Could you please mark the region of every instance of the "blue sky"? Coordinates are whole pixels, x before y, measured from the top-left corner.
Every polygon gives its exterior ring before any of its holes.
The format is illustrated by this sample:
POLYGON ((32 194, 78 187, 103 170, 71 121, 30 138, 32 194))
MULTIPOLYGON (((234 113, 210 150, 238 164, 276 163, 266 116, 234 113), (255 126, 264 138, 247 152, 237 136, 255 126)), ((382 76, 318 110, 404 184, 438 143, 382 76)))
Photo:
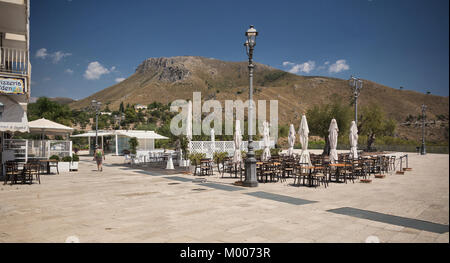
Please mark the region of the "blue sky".
POLYGON ((228 61, 243 61, 247 59, 243 44, 248 26, 253 24, 260 34, 255 49, 255 61, 301 75, 318 75, 348 79, 351 74, 395 88, 402 86, 407 89, 445 96, 449 96, 449 0, 339 0, 277 1, 210 1, 82 0, 51 0, 41 1, 31 0, 31 36, 32 96, 65 97, 80 99, 110 86, 134 73, 137 66, 146 58, 189 55, 211 57, 228 61))

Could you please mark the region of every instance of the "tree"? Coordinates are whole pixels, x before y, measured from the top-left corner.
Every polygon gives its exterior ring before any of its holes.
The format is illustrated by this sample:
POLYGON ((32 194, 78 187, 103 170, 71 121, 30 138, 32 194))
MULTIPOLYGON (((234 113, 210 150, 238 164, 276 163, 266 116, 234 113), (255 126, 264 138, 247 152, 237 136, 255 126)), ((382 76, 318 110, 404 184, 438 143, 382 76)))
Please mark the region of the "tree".
POLYGON ((359 134, 368 136, 367 143, 367 151, 373 151, 372 146, 377 136, 392 136, 394 133, 396 128, 396 124, 395 120, 387 118, 384 112, 381 107, 376 104, 372 104, 363 108, 360 117, 359 115, 360 124, 358 128, 359 134))
POLYGON ((27 116, 30 121, 35 120, 41 118, 45 118, 49 120, 53 121, 69 126, 71 125, 72 113, 67 105, 62 105, 49 99, 45 97, 40 97, 36 103, 32 103, 28 105, 27 116))
POLYGON ((120 103, 119 110, 119 112, 124 113, 125 111, 123 101, 120 103))
POLYGON ((139 145, 139 143, 136 137, 133 137, 129 139, 129 142, 130 150, 132 154, 136 154, 136 150, 138 145, 139 145))
POLYGON ((306 115, 308 124, 310 131, 310 135, 316 135, 325 138, 325 144, 324 148, 323 155, 329 155, 330 148, 329 143, 328 136, 329 132, 328 130, 332 119, 335 118, 337 122, 339 130, 339 137, 342 138, 348 134, 352 118, 352 111, 351 107, 347 104, 343 104, 340 100, 335 100, 329 104, 321 105, 316 105, 308 110, 306 115))

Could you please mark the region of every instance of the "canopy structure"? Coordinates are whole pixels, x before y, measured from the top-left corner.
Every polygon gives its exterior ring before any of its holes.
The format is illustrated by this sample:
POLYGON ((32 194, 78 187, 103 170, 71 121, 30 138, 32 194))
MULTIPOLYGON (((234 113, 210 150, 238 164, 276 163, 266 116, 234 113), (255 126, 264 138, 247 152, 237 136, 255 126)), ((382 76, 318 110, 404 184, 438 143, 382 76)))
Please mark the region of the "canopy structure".
POLYGON ((349 137, 350 147, 351 145, 350 154, 350 158, 354 159, 358 159, 357 147, 358 139, 358 130, 355 121, 352 121, 350 129, 349 137))
POLYGON ((269 160, 271 156, 270 149, 270 140, 269 127, 269 123, 266 121, 264 121, 263 126, 263 135, 264 149, 261 158, 262 161, 267 161, 269 160))
POLYGON ((293 154, 294 147, 295 141, 295 129, 293 124, 290 124, 290 128, 288 138, 288 142, 289 146, 288 153, 287 151, 288 156, 292 156, 293 154))
POLYGON ((72 133, 74 129, 70 127, 51 121, 44 118, 40 118, 42 119, 35 120, 28 123, 30 133, 40 133, 45 134, 58 135, 72 133))
POLYGON ((2 110, 0 113, 0 132, 29 132, 27 114, 25 109, 27 104, 23 103, 17 102, 7 96, 0 96, 0 107, 2 110))
POLYGON ((330 147, 330 156, 329 154, 330 162, 332 163, 336 163, 338 159, 338 156, 336 148, 337 147, 338 133, 339 131, 337 123, 335 119, 333 118, 330 124, 329 131, 329 138, 328 136, 330 147))
POLYGON ((234 139, 235 150, 234 152, 233 161, 234 163, 238 163, 242 162, 241 150, 242 138, 240 126, 240 121, 238 120, 236 120, 235 132, 234 139))
POLYGON ((153 131, 149 131, 133 130, 117 130, 116 133, 118 135, 122 135, 132 138, 130 137, 135 137, 138 139, 169 139, 169 138, 158 134, 153 131))
MULTIPOLYGON (((158 134, 153 131, 131 130, 98 130, 97 136, 101 138, 101 145, 103 149, 104 136, 115 136, 115 152, 117 156, 125 149, 129 148, 128 142, 129 138, 136 137, 138 140, 138 144, 137 151, 148 151, 154 149, 154 140, 161 139, 169 139, 169 138, 158 134)), ((89 131, 85 133, 71 136, 72 137, 89 137, 89 146, 90 144, 90 138, 96 136, 96 130, 92 131, 89 131)))
POLYGON ((309 132, 309 128, 307 122, 306 116, 304 115, 303 114, 301 121, 299 131, 299 136, 300 142, 302 146, 302 150, 300 158, 300 163, 306 163, 310 165, 311 165, 310 156, 309 151, 308 153, 309 132))

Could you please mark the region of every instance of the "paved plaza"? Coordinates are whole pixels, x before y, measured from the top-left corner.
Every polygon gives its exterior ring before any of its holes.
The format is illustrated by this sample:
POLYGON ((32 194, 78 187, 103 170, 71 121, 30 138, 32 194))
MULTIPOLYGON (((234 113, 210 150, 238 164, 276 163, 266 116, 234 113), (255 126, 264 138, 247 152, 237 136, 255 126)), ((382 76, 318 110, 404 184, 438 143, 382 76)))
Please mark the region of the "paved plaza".
POLYGON ((243 188, 232 184, 239 179, 228 177, 222 178, 217 174, 206 178, 206 183, 193 182, 194 176, 182 173, 166 173, 162 169, 132 168, 123 164, 123 157, 107 156, 104 172, 97 172, 92 157, 81 157, 78 172, 62 173, 58 175, 42 175, 42 184, 24 185, 0 185, 0 242, 66 242, 68 237, 83 242, 310 242, 364 242, 373 240, 383 242, 449 242, 449 155, 428 154, 424 156, 409 153, 409 166, 414 169, 402 175, 392 173, 381 179, 372 178, 372 183, 330 183, 329 188, 319 187, 315 188, 292 186, 293 178, 283 182, 261 184, 256 188, 243 188))

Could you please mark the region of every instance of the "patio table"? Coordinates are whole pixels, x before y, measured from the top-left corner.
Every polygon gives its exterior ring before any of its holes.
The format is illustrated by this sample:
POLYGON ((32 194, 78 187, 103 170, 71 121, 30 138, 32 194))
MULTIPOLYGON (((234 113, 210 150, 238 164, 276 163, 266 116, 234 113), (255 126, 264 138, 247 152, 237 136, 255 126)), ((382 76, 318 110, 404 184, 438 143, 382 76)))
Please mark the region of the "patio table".
POLYGON ((60 161, 51 159, 49 160, 39 160, 39 162, 44 163, 46 163, 46 170, 47 174, 50 174, 50 166, 51 168, 50 164, 52 163, 56 163, 57 172, 59 175, 58 162, 60 161))
MULTIPOLYGON (((336 163, 334 164, 329 164, 330 167, 336 167, 335 175, 336 181, 334 182, 340 182, 339 179, 339 178, 340 173, 339 172, 341 168, 351 167, 352 166, 351 164, 341 163, 336 163)), ((331 171, 330 174, 329 180, 331 183, 331 171)), ((344 175, 344 182, 346 182, 346 178, 344 175)))

